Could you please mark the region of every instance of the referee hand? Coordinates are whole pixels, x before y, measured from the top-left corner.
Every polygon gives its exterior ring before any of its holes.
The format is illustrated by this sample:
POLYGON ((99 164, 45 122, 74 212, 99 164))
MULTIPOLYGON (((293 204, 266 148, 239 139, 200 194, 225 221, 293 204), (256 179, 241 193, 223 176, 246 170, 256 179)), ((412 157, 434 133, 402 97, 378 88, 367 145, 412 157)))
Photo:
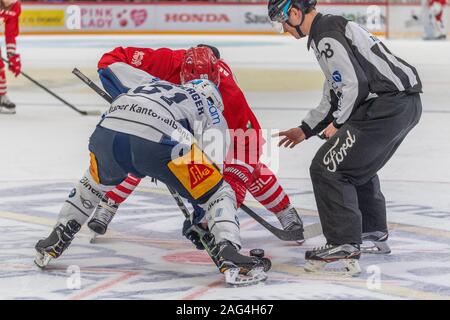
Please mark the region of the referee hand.
POLYGON ((305 140, 306 137, 302 129, 298 127, 296 127, 291 129, 277 133, 272 135, 272 137, 277 137, 277 136, 281 138, 278 144, 278 146, 280 146, 284 145, 285 148, 291 148, 291 149, 304 140, 305 140))

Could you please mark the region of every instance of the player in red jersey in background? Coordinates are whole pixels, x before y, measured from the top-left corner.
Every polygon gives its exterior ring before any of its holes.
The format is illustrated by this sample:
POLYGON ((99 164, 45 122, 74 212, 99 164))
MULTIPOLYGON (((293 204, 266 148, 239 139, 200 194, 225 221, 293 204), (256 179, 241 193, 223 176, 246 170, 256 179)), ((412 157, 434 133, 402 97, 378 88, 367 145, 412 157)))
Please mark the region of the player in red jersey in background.
POLYGON ((424 40, 441 40, 446 39, 446 34, 443 19, 443 14, 448 0, 426 0, 425 9, 425 14, 424 29, 425 33, 424 40))
MULTIPOLYGON (((261 127, 249 106, 242 91, 237 84, 230 68, 220 57, 219 49, 206 45, 200 45, 186 50, 172 50, 167 48, 155 49, 147 48, 119 47, 110 52, 103 55, 98 64, 100 79, 105 89, 114 97, 127 91, 127 86, 122 83, 127 81, 127 76, 123 76, 119 81, 118 71, 114 72, 114 64, 125 63, 161 79, 177 84, 181 84, 194 79, 203 78, 209 79, 217 85, 222 96, 224 107, 223 114, 230 129, 234 129, 233 145, 231 149, 235 152, 227 161, 224 171, 224 178, 232 187, 235 192, 238 208, 244 200, 247 190, 263 205, 269 210, 276 215, 285 230, 293 230, 303 228, 303 224, 296 210, 291 204, 289 198, 277 181, 275 174, 264 164, 260 162, 262 147, 265 142, 261 133, 261 127)), ((130 175, 125 181, 106 194, 88 225, 94 231, 100 234, 105 233, 108 224, 117 210, 118 205, 130 195, 141 180, 130 175)), ((304 242, 302 237, 298 242, 304 242)))
MULTIPOLYGON (((15 0, 0 0, 0 18, 2 23, 4 24, 5 32, 6 52, 9 65, 9 70, 17 77, 21 70, 20 55, 16 53, 16 38, 19 33, 19 17, 21 13, 21 5, 19 1, 15 0)), ((7 90, 5 68, 4 62, 0 58, 0 113, 15 114, 16 112, 16 105, 10 101, 7 95, 7 90)))

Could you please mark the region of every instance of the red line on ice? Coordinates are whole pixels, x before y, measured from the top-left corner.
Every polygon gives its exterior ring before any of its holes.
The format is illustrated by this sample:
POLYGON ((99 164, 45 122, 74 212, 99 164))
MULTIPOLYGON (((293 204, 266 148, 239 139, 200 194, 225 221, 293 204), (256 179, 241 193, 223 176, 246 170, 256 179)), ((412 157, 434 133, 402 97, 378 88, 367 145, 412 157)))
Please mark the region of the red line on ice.
POLYGON ((96 294, 109 288, 115 285, 139 274, 139 272, 128 272, 116 278, 109 280, 104 283, 97 286, 91 289, 86 290, 86 291, 76 295, 69 298, 69 300, 79 300, 87 298, 89 296, 96 294))

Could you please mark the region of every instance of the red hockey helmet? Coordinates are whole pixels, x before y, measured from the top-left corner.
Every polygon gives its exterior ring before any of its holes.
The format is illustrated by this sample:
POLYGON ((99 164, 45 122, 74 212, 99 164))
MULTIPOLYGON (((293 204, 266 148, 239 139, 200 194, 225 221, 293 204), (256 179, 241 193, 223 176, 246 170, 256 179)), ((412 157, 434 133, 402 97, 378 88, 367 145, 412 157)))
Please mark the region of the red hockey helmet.
POLYGON ((211 81, 218 86, 220 81, 219 72, 218 60, 211 49, 208 47, 192 47, 186 51, 183 62, 182 61, 180 76, 182 84, 195 79, 206 79, 211 81))

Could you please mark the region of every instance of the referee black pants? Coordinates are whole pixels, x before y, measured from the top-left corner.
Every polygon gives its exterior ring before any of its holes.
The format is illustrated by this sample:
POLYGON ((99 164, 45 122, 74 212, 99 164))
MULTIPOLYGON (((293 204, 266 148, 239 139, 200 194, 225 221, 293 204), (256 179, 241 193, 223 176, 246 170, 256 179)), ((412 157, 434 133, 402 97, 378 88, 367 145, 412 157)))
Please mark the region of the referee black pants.
POLYGON ((334 136, 325 143, 318 151, 311 164, 310 171, 316 201, 324 235, 329 243, 338 244, 353 243, 357 244, 361 243, 361 232, 382 231, 387 231, 386 211, 385 200, 380 188, 380 183, 377 173, 387 162, 392 156, 408 133, 418 122, 421 116, 422 106, 419 94, 394 93, 379 96, 364 103, 337 132, 334 136))

